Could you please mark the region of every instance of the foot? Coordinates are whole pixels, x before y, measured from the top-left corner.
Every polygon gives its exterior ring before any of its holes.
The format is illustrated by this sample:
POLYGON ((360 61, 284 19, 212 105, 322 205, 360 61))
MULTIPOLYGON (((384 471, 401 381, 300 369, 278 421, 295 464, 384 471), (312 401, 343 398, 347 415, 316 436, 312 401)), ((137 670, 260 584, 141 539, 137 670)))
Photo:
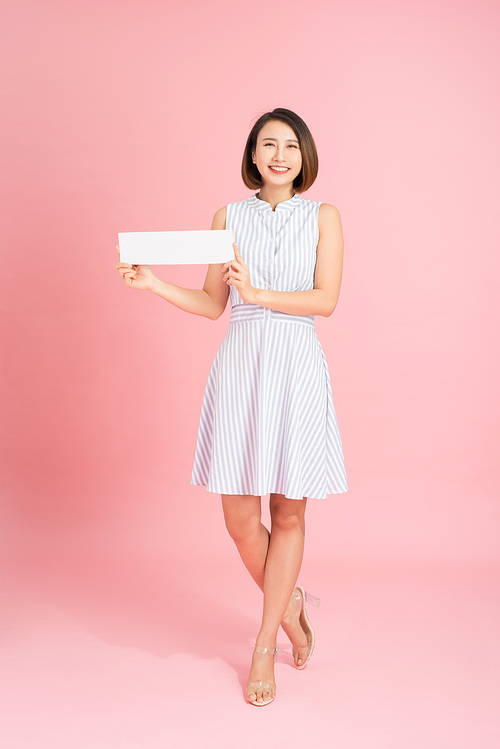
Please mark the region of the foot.
POLYGON ((288 606, 282 621, 281 625, 293 646, 292 650, 295 666, 300 667, 306 661, 308 654, 309 643, 305 632, 300 623, 300 615, 302 608, 302 596, 299 590, 295 588, 290 599, 288 606))
POLYGON ((274 678, 275 647, 265 647, 256 645, 252 658, 252 661, 247 688, 247 700, 253 704, 262 705, 266 705, 273 701, 276 694, 276 688, 274 678))

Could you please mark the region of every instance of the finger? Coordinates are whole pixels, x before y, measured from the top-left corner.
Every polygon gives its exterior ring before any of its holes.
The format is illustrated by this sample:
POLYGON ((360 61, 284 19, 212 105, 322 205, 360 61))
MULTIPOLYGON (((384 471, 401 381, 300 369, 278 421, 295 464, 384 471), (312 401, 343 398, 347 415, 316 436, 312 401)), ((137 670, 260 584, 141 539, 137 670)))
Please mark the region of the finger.
POLYGON ((233 243, 233 247, 234 249, 235 255, 237 262, 241 263, 242 265, 246 267, 236 243, 233 243))
POLYGON ((128 269, 124 268, 126 269, 120 269, 119 271, 122 276, 122 277, 126 277, 131 276, 136 277, 137 273, 132 269, 128 269))
POLYGON ((229 269, 226 273, 224 277, 224 279, 226 279, 230 277, 240 277, 241 275, 241 271, 234 269, 229 269))
POLYGON ((242 269, 242 265, 236 260, 231 261, 233 262, 227 264, 228 266, 227 270, 234 270, 240 273, 242 269))

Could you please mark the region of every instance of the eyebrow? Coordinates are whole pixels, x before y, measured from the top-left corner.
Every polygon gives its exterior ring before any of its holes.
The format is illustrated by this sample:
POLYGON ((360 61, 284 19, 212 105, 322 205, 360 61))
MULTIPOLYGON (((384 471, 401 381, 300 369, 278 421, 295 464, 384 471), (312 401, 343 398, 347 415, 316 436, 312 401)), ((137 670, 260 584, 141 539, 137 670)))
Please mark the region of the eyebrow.
MULTIPOLYGON (((267 140, 277 141, 278 139, 270 137, 265 137, 261 139, 264 141, 267 140)), ((286 143, 287 142, 293 142, 298 143, 298 140, 294 139, 287 139, 286 143)))

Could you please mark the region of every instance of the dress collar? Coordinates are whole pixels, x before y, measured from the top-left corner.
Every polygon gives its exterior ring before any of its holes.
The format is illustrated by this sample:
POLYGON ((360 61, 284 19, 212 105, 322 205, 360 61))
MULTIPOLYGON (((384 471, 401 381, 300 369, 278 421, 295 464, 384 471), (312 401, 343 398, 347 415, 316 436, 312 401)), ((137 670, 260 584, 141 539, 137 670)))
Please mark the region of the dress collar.
MULTIPOLYGON (((302 200, 300 196, 295 192, 294 195, 288 200, 278 203, 275 210, 277 212, 291 212, 302 200)), ((248 199, 248 203, 256 210, 262 212, 267 211, 272 212, 271 206, 268 202, 258 198, 256 193, 248 199)))

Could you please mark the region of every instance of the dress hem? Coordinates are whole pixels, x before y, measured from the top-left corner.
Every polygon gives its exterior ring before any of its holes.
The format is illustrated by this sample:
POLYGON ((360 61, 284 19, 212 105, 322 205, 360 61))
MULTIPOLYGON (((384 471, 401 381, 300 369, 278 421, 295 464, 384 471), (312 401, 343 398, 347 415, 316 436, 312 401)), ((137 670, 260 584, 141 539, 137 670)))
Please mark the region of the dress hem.
POLYGON ((305 498, 310 499, 325 499, 329 496, 340 494, 347 493, 348 488, 330 491, 328 491, 324 494, 320 496, 309 495, 305 492, 303 496, 288 496, 281 491, 273 490, 269 490, 264 492, 260 492, 256 494, 237 492, 225 491, 208 488, 207 483, 191 481, 190 484, 194 486, 206 487, 206 490, 211 493, 220 494, 224 494, 236 496, 266 496, 273 493, 277 494, 281 494, 287 499, 301 500, 305 498))

